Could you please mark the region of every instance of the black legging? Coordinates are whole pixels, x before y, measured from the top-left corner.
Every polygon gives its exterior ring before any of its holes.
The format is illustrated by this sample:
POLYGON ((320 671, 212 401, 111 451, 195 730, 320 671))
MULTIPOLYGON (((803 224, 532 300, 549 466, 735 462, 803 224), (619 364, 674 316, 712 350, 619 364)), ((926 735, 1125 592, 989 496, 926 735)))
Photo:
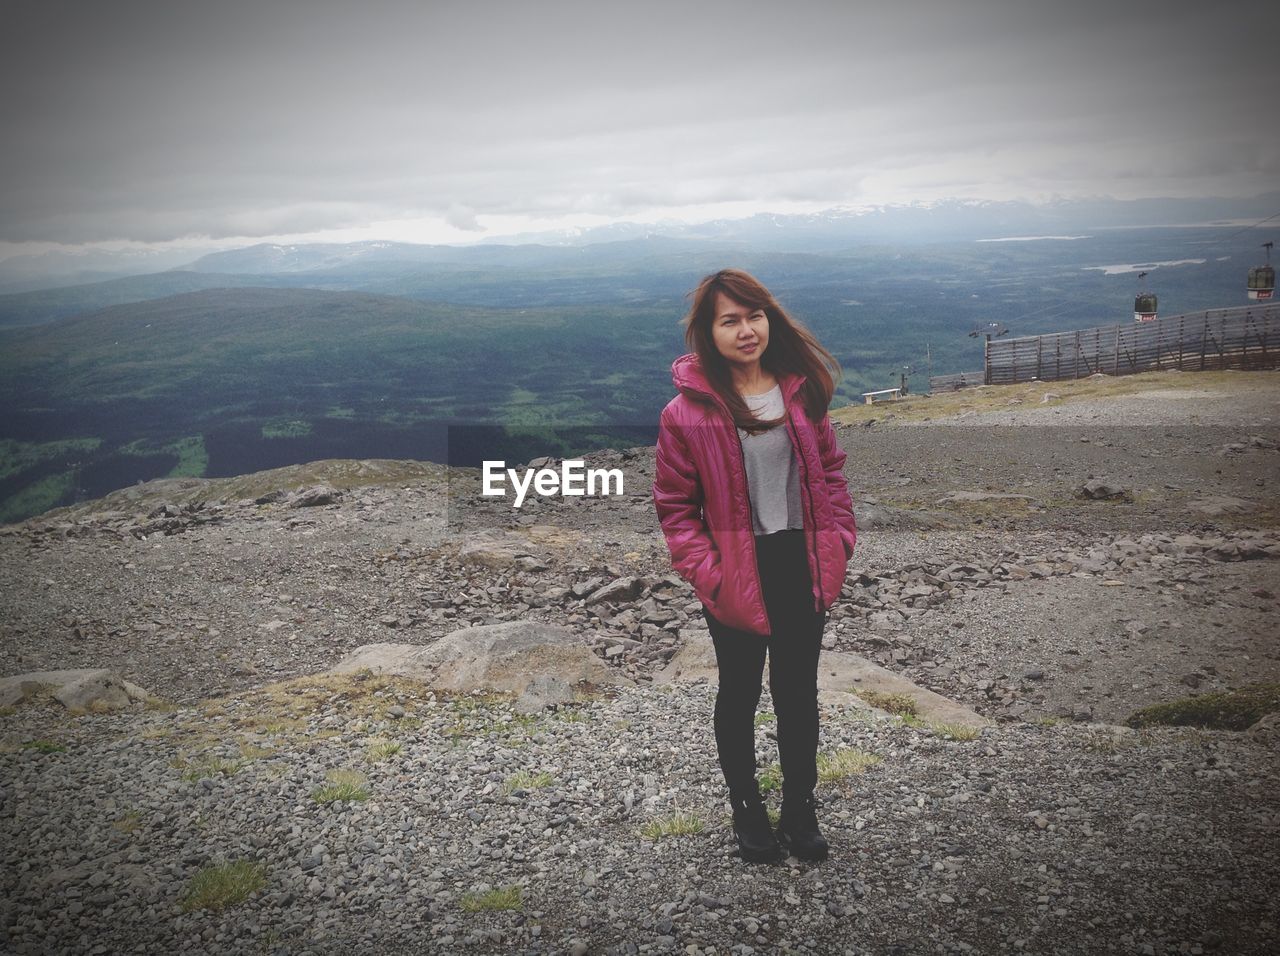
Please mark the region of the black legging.
POLYGON ((755 714, 761 693, 764 662, 768 651, 771 690, 776 715, 784 798, 807 799, 817 783, 816 756, 818 741, 817 668, 826 613, 815 612, 803 530, 790 530, 756 537, 757 561, 772 634, 764 636, 728 627, 703 610, 715 647, 719 674, 714 723, 719 759, 732 800, 754 795, 755 763, 755 714))

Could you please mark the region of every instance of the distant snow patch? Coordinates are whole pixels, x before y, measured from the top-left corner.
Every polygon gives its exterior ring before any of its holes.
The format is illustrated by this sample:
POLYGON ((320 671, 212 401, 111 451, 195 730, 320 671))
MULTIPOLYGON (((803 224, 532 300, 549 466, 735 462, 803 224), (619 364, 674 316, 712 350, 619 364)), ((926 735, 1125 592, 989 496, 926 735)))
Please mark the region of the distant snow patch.
POLYGON ((1086 235, 1070 236, 1072 235, 1047 235, 1043 236, 1021 236, 981 239, 974 240, 981 243, 992 242, 1022 242, 1046 240, 1076 240, 1093 238, 1092 236, 1086 235))
POLYGON ((1149 270, 1160 267, 1169 267, 1188 264, 1203 264, 1208 260, 1201 258, 1193 259, 1171 260, 1148 263, 1130 264, 1118 264, 1102 266, 1083 267, 1085 271, 1101 271, 1106 275, 1116 275, 1149 270))

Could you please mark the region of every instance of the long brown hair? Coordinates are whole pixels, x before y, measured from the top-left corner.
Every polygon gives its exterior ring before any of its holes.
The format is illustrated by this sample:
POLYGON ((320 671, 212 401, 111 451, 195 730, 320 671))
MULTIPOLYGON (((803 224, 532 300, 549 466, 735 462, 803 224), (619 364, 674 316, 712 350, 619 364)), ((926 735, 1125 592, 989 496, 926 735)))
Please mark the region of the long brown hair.
POLYGON ((705 277, 689 295, 692 300, 689 312, 682 320, 687 348, 698 356, 702 369, 712 387, 727 406, 736 425, 752 434, 781 423, 782 418, 770 421, 757 419, 733 385, 729 364, 716 347, 712 335, 717 292, 722 293, 742 307, 765 311, 769 324, 769 340, 761 360, 762 367, 776 376, 788 373, 802 374, 806 379, 799 395, 811 420, 819 423, 826 414, 841 371, 838 362, 803 325, 790 317, 764 285, 748 273, 734 269, 724 269, 705 277))

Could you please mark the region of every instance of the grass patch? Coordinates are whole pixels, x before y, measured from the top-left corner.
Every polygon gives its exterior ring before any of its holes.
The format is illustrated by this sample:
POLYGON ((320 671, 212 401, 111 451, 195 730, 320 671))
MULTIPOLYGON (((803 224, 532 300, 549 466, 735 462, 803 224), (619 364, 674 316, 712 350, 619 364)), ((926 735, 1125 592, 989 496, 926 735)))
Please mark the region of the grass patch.
POLYGON ((855 689, 853 693, 872 706, 889 713, 905 717, 918 715, 918 708, 915 700, 907 694, 890 694, 869 690, 855 689))
POLYGON ((403 746, 401 742, 383 739, 370 741, 368 754, 370 761, 379 762, 397 754, 402 750, 403 746))
POLYGON ((241 902, 266 884, 265 869, 262 864, 245 861, 239 861, 204 868, 193 877, 181 901, 181 907, 185 913, 198 909, 220 910, 241 902))
POLYGON ((391 730, 400 735, 410 735, 419 730, 424 722, 422 717, 414 715, 407 715, 404 717, 396 719, 394 724, 391 730))
POLYGON ((871 767, 881 762, 881 758, 867 752, 850 748, 828 753, 819 754, 817 760, 818 777, 820 782, 833 783, 841 781, 851 776, 864 772, 871 767))
POLYGON ((141 825, 142 815, 140 811, 133 809, 127 811, 119 818, 112 823, 112 828, 124 833, 131 833, 137 830, 141 825))
POLYGON ((33 750, 44 754, 65 752, 66 748, 63 744, 53 741, 45 739, 36 739, 21 743, 22 749, 33 750))
POLYGON ((367 778, 363 773, 353 770, 333 770, 326 775, 330 783, 313 791, 312 796, 318 803, 330 803, 338 801, 363 801, 369 798, 370 792, 367 786, 367 778))
POLYGON ((299 733, 307 727, 306 721, 300 718, 282 717, 255 714, 247 717, 236 719, 235 724, 237 729, 260 733, 270 737, 282 736, 299 733))
POLYGON ((518 910, 523 907, 523 888, 517 883, 481 891, 469 892, 463 895, 460 902, 461 908, 467 912, 518 910))
POLYGON ((237 773, 244 765, 246 761, 242 759, 234 759, 219 757, 205 757, 198 761, 189 763, 179 758, 173 762, 173 766, 183 770, 183 779, 189 781, 197 781, 207 777, 222 776, 231 776, 237 773))
POLYGON ((527 771, 519 771, 507 779, 504 785, 504 792, 509 794, 517 790, 528 790, 542 788, 549 786, 554 782, 554 778, 549 772, 541 772, 534 774, 527 771))
POLYGON ((966 725, 942 722, 925 723, 925 727, 939 736, 955 741, 963 742, 975 740, 980 736, 981 729, 966 725))
POLYGON ((67 708, 67 713, 73 716, 83 716, 87 714, 104 714, 116 712, 119 709, 106 701, 102 700, 92 700, 87 707, 73 706, 67 708))
MULTIPOLYGON (((354 721, 379 722, 390 720, 385 712, 400 700, 426 699, 432 692, 426 684, 412 679, 379 675, 342 674, 338 675, 322 674, 279 682, 250 690, 236 697, 206 700, 199 705, 199 719, 183 721, 176 733, 191 751, 239 741, 245 746, 257 746, 263 736, 270 738, 274 753, 307 747, 341 733, 334 729, 313 730, 307 718, 330 707, 340 709, 354 721)), ((418 725, 417 718, 407 716, 393 722, 396 733, 407 732, 418 725)))
MULTIPOLYGON (((497 722, 500 729, 518 733, 527 736, 539 725, 538 715, 513 713, 507 718, 497 722)), ((577 716, 563 718, 569 722, 581 722, 585 719, 579 711, 573 711, 577 716)))
POLYGON ((766 793, 780 789, 783 781, 783 777, 780 764, 774 763, 760 773, 758 781, 758 787, 761 793, 766 793))
POLYGON ((1085 749, 1095 753, 1112 756, 1138 748, 1150 746, 1155 743, 1154 734, 1148 729, 1143 729, 1131 734, 1106 733, 1091 735, 1083 744, 1085 749))
POLYGON ((760 712, 755 715, 753 724, 757 727, 776 722, 776 715, 771 712, 760 712))
POLYGON ((1233 691, 1216 692, 1176 700, 1139 709, 1127 717, 1126 724, 1134 728, 1157 726, 1185 726, 1219 730, 1244 730, 1268 714, 1280 711, 1280 683, 1258 683, 1233 691))
POLYGON ((666 816, 655 818, 647 822, 640 830, 641 836, 651 840, 699 834, 705 830, 706 824, 698 814, 689 812, 676 812, 666 816))

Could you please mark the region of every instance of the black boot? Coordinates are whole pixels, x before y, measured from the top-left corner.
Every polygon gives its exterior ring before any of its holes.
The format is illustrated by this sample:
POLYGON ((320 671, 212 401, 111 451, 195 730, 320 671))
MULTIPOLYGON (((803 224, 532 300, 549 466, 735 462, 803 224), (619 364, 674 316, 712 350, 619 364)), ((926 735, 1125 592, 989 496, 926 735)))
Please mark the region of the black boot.
POLYGON ((814 862, 828 859, 829 846, 819 829, 812 795, 804 798, 784 798, 777 834, 778 842, 783 849, 801 860, 814 862))
POLYGON ((778 862, 782 857, 782 851, 772 829, 764 802, 759 795, 731 799, 733 810, 733 828, 738 841, 740 854, 744 862, 763 863, 778 862))

